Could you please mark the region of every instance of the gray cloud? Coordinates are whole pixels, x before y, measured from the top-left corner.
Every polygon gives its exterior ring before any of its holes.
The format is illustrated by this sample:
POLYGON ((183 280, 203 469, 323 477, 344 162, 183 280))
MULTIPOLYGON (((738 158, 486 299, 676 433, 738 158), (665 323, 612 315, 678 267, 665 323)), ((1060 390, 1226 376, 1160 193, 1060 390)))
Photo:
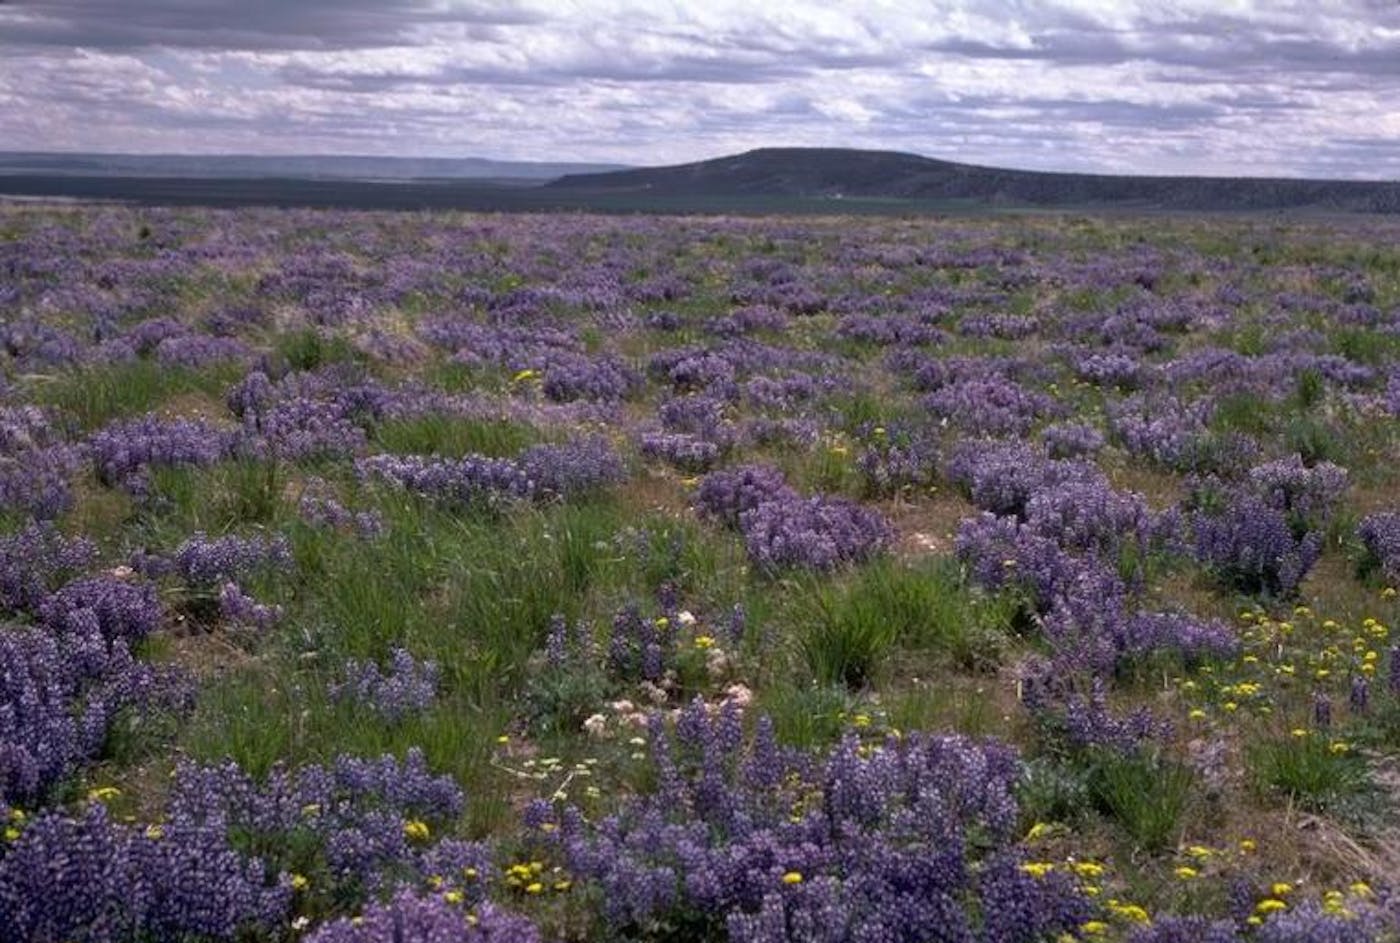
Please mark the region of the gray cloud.
POLYGON ((887 147, 974 162, 1069 170, 1400 177, 1400 5, 1379 0, 1258 1, 998 0, 872 0, 852 10, 821 0, 669 0, 502 0, 242 0, 23 0, 0 5, 0 140, 21 149, 383 153, 660 162, 695 159, 768 143, 887 147))

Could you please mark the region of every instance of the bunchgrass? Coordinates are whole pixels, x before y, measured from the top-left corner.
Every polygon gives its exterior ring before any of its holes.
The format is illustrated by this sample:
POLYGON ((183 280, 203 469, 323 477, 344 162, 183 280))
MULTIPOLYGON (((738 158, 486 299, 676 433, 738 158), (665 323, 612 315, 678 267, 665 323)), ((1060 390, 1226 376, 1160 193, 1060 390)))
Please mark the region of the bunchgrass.
POLYGON ((857 688, 872 682, 895 647, 931 654, 956 667, 972 669, 994 665, 1009 629, 1011 610, 998 598, 989 598, 963 586, 956 565, 949 560, 915 561, 879 560, 858 569, 842 583, 811 582, 797 605, 796 641, 808 671, 820 682, 857 688))
POLYGON ((375 426, 372 436, 374 444, 381 450, 394 453, 436 455, 451 458, 457 458, 472 453, 496 457, 511 457, 538 441, 540 437, 535 429, 525 424, 503 419, 477 419, 430 413, 412 418, 385 421, 375 426))
POLYGON ((1099 809, 1113 820, 1138 847, 1150 851, 1158 851, 1174 846, 1180 837, 1184 818, 1190 803, 1194 777, 1189 767, 1155 752, 1138 752, 1125 754, 1104 750, 1096 753, 1089 762, 1089 783, 1092 796, 1099 809))
POLYGON ((89 367, 54 376, 31 380, 33 402, 55 408, 84 430, 93 430, 115 419, 140 415, 162 407, 178 396, 195 393, 221 398, 224 390, 240 376, 240 368, 235 365, 213 365, 198 370, 161 364, 151 360, 141 359, 126 363, 89 367))
POLYGON ((1254 744, 1246 750, 1246 763, 1253 785, 1263 795, 1283 795, 1302 808, 1314 811, 1327 811, 1363 790, 1367 782, 1365 762, 1343 741, 1312 733, 1280 740, 1267 740, 1254 744))

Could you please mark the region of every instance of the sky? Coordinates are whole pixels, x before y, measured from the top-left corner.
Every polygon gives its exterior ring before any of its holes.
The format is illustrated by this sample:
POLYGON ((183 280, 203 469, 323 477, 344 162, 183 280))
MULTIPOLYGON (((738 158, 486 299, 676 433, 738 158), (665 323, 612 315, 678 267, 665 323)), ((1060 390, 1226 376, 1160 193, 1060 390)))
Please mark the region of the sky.
POLYGON ((967 162, 1034 169, 1140 173, 1305 176, 1400 179, 1400 0, 1069 0, 907 0, 741 0, 0 0, 0 149, 144 153, 355 154, 663 164, 683 162, 765 146, 833 146, 890 149, 967 162))

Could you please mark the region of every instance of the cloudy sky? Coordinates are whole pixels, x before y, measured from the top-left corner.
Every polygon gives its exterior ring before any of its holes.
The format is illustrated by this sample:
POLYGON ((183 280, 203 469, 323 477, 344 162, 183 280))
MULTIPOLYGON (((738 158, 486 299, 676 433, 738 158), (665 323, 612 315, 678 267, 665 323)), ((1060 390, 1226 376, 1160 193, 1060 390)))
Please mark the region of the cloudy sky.
POLYGON ((897 149, 970 162, 1043 169, 1400 178, 1400 0, 1069 0, 865 0, 304 0, 0 0, 0 149, 186 153, 330 153, 669 163, 767 145, 826 145, 897 149))

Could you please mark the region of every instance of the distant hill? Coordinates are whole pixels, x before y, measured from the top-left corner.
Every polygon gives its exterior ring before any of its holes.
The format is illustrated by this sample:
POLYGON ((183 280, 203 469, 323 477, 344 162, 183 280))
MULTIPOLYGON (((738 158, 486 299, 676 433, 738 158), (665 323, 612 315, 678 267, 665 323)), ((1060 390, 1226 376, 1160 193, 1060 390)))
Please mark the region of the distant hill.
POLYGON ((0 152, 0 175, 24 175, 223 179, 375 180, 386 181, 455 179, 544 182, 564 174, 615 171, 626 165, 558 162, 517 162, 470 158, 415 158, 355 156, 152 155, 15 152, 0 152))
POLYGON ((244 206, 257 205, 406 210, 454 209, 509 212, 579 211, 628 213, 829 214, 984 213, 1038 208, 1088 211, 1400 213, 1400 182, 1243 178, 1123 176, 1009 170, 949 162, 906 153, 847 149, 766 148, 712 160, 666 167, 634 168, 553 162, 523 163, 464 158, 191 156, 0 153, 0 198, 112 200, 158 205, 244 206))
POLYGON ((1247 211, 1297 209, 1375 213, 1400 213, 1400 181, 1355 181, 1251 178, 1127 176, 1011 170, 950 162, 899 152, 825 148, 764 148, 726 157, 687 164, 584 174, 568 174, 546 185, 549 189, 585 194, 629 194, 659 198, 712 198, 789 197, 809 199, 890 199, 916 201, 973 201, 992 205, 1054 207, 1115 207, 1193 211, 1210 210, 1247 211))

